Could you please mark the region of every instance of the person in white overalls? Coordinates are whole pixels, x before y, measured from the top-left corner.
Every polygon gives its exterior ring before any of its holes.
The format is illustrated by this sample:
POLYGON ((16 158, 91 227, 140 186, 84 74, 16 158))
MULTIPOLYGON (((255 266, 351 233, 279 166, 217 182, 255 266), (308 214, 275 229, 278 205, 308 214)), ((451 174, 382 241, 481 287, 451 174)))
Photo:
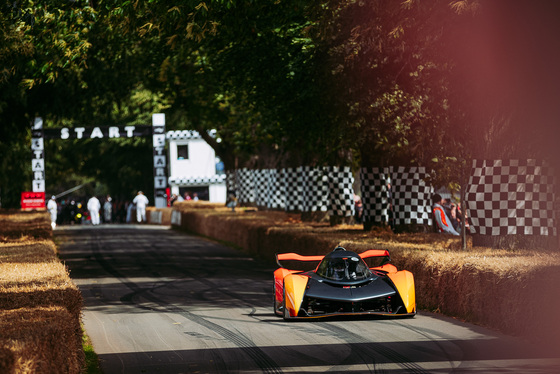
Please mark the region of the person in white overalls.
POLYGON ((89 213, 90 211, 91 223, 94 225, 99 225, 100 223, 100 216, 99 212, 101 208, 101 205, 98 199, 94 196, 88 200, 87 206, 89 213))
POLYGON ((57 216, 58 207, 57 205, 55 196, 53 195, 47 204, 47 208, 50 214, 51 218, 51 225, 53 230, 54 230, 56 226, 57 216))
POLYGON ((133 200, 133 204, 134 203, 136 207, 136 211, 137 221, 138 223, 145 222, 146 220, 146 206, 147 206, 149 202, 148 198, 144 195, 142 191, 139 191, 137 195, 133 200))

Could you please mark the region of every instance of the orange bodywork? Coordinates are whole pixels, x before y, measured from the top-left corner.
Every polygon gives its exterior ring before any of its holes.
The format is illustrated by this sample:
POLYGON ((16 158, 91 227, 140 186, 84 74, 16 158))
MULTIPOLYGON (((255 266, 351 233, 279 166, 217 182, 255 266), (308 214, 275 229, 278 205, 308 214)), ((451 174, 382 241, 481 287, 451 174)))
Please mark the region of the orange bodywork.
POLYGON ((386 264, 381 266, 371 268, 370 269, 383 271, 389 273, 396 273, 397 271, 397 267, 391 264, 386 264))
POLYGON ((371 257, 389 257, 390 255, 388 251, 389 250, 381 250, 371 249, 373 250, 368 250, 358 254, 363 259, 371 257))
POLYGON ((308 280, 309 278, 306 276, 296 274, 287 275, 284 279, 284 284, 285 290, 286 300, 284 300, 286 310, 288 311, 290 317, 296 317, 302 302, 308 280))
POLYGON ((324 257, 324 255, 312 256, 305 256, 294 253, 284 253, 280 254, 277 254, 277 261, 288 261, 292 260, 299 261, 321 261, 324 257))
POLYGON ((404 270, 393 273, 388 273, 387 275, 395 285, 400 295, 408 313, 414 313, 416 308, 415 295, 415 291, 414 278, 412 273, 408 271, 404 270))
POLYGON ((278 268, 274 273, 274 278, 275 284, 274 288, 275 292, 275 301, 279 304, 282 302, 283 298, 283 286, 284 278, 295 271, 282 268, 278 268))

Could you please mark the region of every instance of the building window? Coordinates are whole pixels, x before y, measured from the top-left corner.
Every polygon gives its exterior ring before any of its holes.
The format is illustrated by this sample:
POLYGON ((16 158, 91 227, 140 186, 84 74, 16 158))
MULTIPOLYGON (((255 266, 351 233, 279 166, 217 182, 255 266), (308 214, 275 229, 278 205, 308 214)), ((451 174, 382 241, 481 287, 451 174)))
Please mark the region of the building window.
POLYGON ((184 144, 186 145, 177 145, 177 159, 180 160, 188 160, 189 158, 188 148, 188 144, 184 144))

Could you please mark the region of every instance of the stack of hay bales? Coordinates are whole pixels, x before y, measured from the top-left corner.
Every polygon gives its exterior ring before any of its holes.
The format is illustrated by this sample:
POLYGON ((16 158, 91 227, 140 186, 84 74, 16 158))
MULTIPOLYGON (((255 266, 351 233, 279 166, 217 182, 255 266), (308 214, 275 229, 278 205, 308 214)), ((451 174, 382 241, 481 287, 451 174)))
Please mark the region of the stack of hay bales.
POLYGON ((57 257, 48 214, 43 212, 0 212, 0 373, 79 373, 83 371, 84 359, 80 321, 82 302, 82 295, 69 276, 66 268, 57 257))

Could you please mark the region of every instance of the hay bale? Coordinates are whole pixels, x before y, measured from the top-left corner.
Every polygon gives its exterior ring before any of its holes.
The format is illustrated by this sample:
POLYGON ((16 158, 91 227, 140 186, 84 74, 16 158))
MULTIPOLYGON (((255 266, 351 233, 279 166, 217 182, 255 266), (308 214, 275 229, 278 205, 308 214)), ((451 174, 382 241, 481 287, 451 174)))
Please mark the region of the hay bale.
POLYGON ((37 263, 58 261, 56 254, 56 247, 51 240, 22 240, 12 241, 5 243, 0 243, 0 263, 37 263))
POLYGON ((5 241, 17 239, 24 237, 39 239, 52 239, 52 228, 50 224, 50 217, 48 211, 22 211, 0 210, 0 241, 5 241))
POLYGON ((208 201, 199 200, 197 201, 189 200, 189 201, 185 200, 183 201, 175 202, 172 208, 175 210, 185 211, 190 210, 230 210, 222 203, 212 203, 208 201))
POLYGON ((169 208, 161 208, 147 207, 147 222, 151 224, 167 225, 171 225, 171 216, 173 209, 169 208))
POLYGON ((15 289, 12 291, 6 291, 0 292, 0 310, 7 310, 28 307, 35 307, 40 306, 44 307, 55 306, 63 307, 78 320, 81 313, 81 309, 83 304, 81 292, 73 284, 66 287, 61 287, 57 288, 51 287, 40 287, 30 288, 24 291, 20 289, 15 289))
POLYGON ((81 373, 85 362, 85 357, 81 346, 80 329, 79 323, 64 307, 51 307, 47 308, 24 308, 0 311, 0 373, 35 373, 40 374, 45 373, 81 373))
POLYGON ((82 297, 80 291, 72 281, 65 266, 58 260, 53 250, 54 244, 41 242, 36 244, 30 244, 23 246, 6 246, 0 247, 0 309, 13 309, 25 307, 50 306, 61 306, 66 308, 75 318, 79 318, 82 306, 82 297))

